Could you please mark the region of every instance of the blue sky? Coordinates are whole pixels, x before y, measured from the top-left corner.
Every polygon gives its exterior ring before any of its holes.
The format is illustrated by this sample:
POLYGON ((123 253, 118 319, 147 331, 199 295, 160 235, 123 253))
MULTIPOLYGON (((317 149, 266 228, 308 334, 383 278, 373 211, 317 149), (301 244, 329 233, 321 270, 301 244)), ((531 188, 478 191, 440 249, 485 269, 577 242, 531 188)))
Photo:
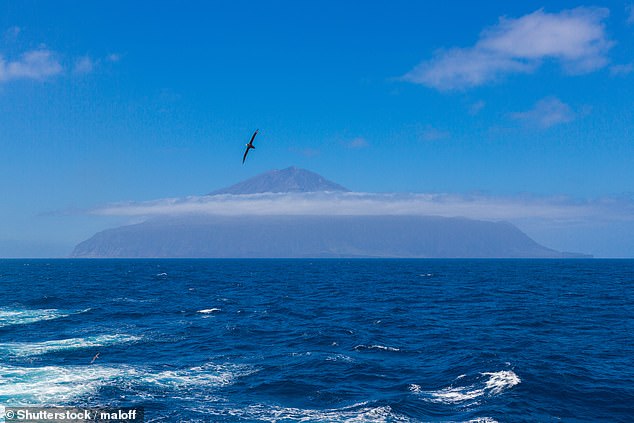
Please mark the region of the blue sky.
POLYGON ((0 10, 0 256, 55 256, 68 254, 73 245, 104 228, 132 221, 140 217, 104 216, 86 212, 112 203, 153 201, 164 198, 200 195, 271 169, 296 165, 319 173, 357 192, 405 192, 498 198, 514 204, 529 197, 541 204, 600 204, 607 209, 599 222, 594 211, 584 221, 562 222, 560 215, 532 220, 508 217, 535 239, 554 248, 593 253, 600 256, 634 256, 633 192, 634 188, 634 11, 630 2, 447 1, 432 5, 417 1, 353 2, 160 2, 59 2, 3 1, 0 10), (260 128, 256 149, 242 166, 243 147, 255 128, 260 128))

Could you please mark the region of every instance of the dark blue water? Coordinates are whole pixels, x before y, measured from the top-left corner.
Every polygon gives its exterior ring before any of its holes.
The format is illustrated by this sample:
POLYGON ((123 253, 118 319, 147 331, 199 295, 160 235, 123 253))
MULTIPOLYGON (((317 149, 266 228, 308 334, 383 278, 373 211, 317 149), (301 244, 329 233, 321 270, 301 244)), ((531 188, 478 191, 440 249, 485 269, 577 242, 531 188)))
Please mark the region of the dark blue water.
POLYGON ((540 421, 588 422, 634 420, 634 261, 580 260, 109 260, 0 260, 0 405, 145 406, 147 422, 355 421, 503 422, 540 421))

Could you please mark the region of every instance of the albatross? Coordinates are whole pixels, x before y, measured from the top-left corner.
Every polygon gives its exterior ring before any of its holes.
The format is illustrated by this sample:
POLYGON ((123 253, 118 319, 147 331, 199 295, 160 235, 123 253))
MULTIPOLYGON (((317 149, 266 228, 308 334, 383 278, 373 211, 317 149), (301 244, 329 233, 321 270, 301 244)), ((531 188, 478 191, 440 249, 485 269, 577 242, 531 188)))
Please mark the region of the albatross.
POLYGON ((246 149, 243 156, 243 160, 242 163, 244 164, 245 161, 248 153, 250 149, 255 149, 253 142, 259 130, 260 129, 256 129, 256 130, 253 134, 248 144, 246 144, 246 149))

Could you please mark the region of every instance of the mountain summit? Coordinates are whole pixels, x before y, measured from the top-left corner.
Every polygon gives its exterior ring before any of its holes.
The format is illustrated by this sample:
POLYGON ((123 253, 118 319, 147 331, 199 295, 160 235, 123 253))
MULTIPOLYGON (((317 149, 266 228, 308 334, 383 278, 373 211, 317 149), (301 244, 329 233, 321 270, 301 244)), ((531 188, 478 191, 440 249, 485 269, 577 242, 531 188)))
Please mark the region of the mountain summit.
POLYGON ((299 192, 349 191, 347 188, 326 179, 320 175, 307 170, 295 167, 291 167, 281 170, 274 170, 260 174, 256 176, 231 186, 211 192, 209 195, 228 194, 250 194, 270 192, 274 193, 299 192))

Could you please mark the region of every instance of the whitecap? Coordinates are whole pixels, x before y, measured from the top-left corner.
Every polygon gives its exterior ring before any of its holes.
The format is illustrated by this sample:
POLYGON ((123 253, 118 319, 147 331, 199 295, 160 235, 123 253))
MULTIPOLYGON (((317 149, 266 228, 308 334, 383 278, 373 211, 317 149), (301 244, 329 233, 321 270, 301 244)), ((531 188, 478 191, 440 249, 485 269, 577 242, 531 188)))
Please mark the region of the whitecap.
POLYGON ((423 392, 421 387, 419 386, 421 385, 414 384, 410 384, 409 386, 409 390, 414 393, 419 393, 423 392))
POLYGON ((401 350, 398 348, 380 345, 358 345, 353 348, 356 350, 378 350, 394 352, 398 352, 401 350))
MULTIPOLYGON (((484 396, 491 396, 498 395, 522 382, 521 380, 513 371, 507 370, 496 372, 488 372, 480 373, 475 382, 469 385, 461 386, 451 386, 437 390, 431 391, 425 391, 418 385, 414 384, 410 385, 410 391, 418 395, 421 395, 423 399, 429 402, 448 404, 455 404, 477 399, 484 396)), ((456 381, 465 379, 465 375, 461 375, 456 381)))
POLYGON ((440 390, 429 392, 430 397, 429 401, 434 402, 448 404, 454 404, 477 398, 485 394, 484 389, 470 389, 462 387, 457 387, 455 388, 444 388, 440 390))
POLYGON ((199 313, 205 314, 209 314, 217 312, 219 312, 222 310, 219 308, 211 308, 209 309, 204 309, 196 311, 199 313))
POLYGON ((72 314, 76 314, 86 312, 91 309, 87 309, 78 311, 64 311, 56 309, 17 309, 5 307, 0 307, 0 327, 32 323, 40 321, 51 320, 66 317, 72 314))
POLYGON ((86 348, 101 347, 118 344, 134 342, 142 339, 136 336, 120 334, 114 335, 102 335, 83 338, 73 338, 36 342, 24 342, 4 343, 0 344, 0 355, 6 355, 16 357, 24 357, 40 355, 53 352, 86 348))
POLYGON ((139 380, 145 384, 176 389, 200 385, 203 386, 225 386, 233 383, 236 378, 246 376, 256 371, 247 366, 226 364, 223 365, 211 364, 201 366, 195 366, 185 370, 168 370, 157 372, 151 372, 141 373, 137 375, 139 380))
POLYGON ((488 376, 489 378, 485 383, 485 389, 489 390, 491 394, 499 394, 505 390, 510 388, 521 383, 521 380, 513 371, 507 370, 506 371, 502 371, 490 373, 482 373, 483 376, 488 376))
POLYGON ((326 361, 337 361, 348 362, 352 362, 355 360, 351 357, 343 354, 333 354, 335 355, 330 355, 325 358, 326 361))

